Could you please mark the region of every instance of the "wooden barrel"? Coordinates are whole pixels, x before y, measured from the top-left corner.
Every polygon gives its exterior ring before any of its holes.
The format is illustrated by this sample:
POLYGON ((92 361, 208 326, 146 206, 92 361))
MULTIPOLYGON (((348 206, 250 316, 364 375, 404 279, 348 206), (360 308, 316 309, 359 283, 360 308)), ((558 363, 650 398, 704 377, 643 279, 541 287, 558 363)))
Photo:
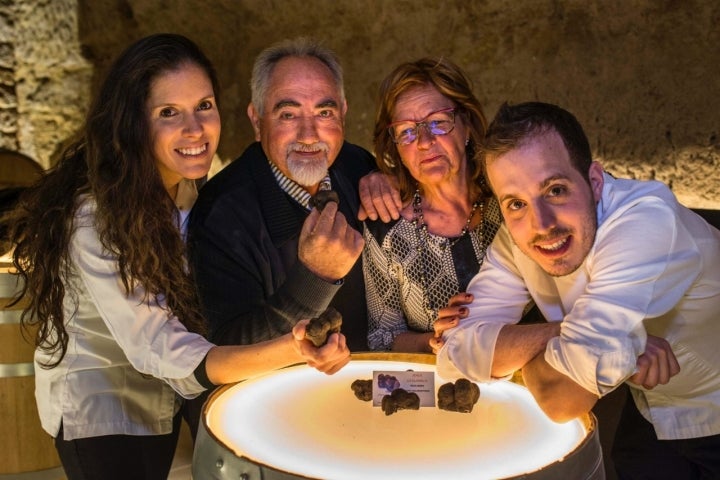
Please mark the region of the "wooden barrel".
POLYGON ((43 172, 43 168, 31 158, 21 153, 5 149, 0 147, 0 254, 11 248, 8 238, 7 225, 2 221, 2 217, 14 208, 20 196, 25 189, 41 178, 43 172))
POLYGON ((0 189, 10 187, 25 187, 30 185, 40 178, 43 172, 43 168, 35 161, 30 157, 22 153, 2 148, 0 148, 0 189))
POLYGON ((21 306, 7 307, 17 287, 17 278, 7 261, 0 261, 0 446, 0 474, 14 474, 51 469, 59 466, 60 462, 51 437, 41 427, 34 394, 33 339, 23 337, 19 323, 21 306))

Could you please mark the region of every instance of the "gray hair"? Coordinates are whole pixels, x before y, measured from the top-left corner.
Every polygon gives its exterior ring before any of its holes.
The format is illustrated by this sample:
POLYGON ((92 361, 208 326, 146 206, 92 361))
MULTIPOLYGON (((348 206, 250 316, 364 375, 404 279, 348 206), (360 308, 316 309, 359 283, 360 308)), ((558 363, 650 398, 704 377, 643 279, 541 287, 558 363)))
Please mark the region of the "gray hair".
POLYGON ((323 63, 330 71, 340 92, 340 100, 344 101, 345 97, 344 92, 342 68, 337 57, 333 51, 321 45, 316 41, 306 37, 300 37, 295 39, 285 40, 268 47, 259 54, 254 63, 250 84, 251 90, 251 100, 256 110, 261 117, 264 113, 264 103, 272 72, 279 61, 286 57, 308 57, 315 58, 323 63))

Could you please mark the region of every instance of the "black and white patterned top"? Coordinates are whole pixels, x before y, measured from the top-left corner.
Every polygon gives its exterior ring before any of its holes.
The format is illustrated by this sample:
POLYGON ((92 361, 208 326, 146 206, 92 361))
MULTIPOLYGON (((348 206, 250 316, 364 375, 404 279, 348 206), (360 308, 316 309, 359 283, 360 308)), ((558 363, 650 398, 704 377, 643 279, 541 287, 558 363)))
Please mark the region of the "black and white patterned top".
POLYGON ((494 198, 487 202, 482 223, 457 241, 429 233, 420 233, 413 222, 402 218, 386 224, 379 221, 366 221, 364 229, 365 245, 363 253, 363 269, 365 280, 369 322, 368 345, 371 350, 390 350, 396 335, 407 331, 426 332, 432 331, 439 309, 445 307, 450 297, 466 289, 473 276, 478 272, 484 258, 486 246, 490 244, 503 220, 497 203, 494 198))

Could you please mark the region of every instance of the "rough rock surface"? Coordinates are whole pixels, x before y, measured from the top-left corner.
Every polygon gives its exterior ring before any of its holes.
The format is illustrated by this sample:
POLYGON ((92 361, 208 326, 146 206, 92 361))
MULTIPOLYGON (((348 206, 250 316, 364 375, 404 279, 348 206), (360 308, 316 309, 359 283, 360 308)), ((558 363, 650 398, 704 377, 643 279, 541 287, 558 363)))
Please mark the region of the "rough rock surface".
POLYGON ((219 154, 224 163, 237 157, 254 136, 245 112, 250 97, 248 81, 254 56, 273 41, 310 33, 337 51, 344 65, 349 109, 346 124, 348 140, 370 148, 375 97, 380 81, 397 63, 429 54, 451 57, 467 71, 490 118, 504 100, 515 102, 536 99, 560 104, 575 113, 586 128, 594 154, 616 176, 659 179, 669 184, 684 203, 694 207, 720 208, 720 82, 717 67, 720 63, 720 3, 714 0, 697 0, 658 2, 650 0, 611 0, 590 3, 583 0, 502 0, 433 2, 412 0, 186 0, 178 3, 161 0, 63 0, 38 2, 0 1, 0 145, 19 148, 48 166, 50 154, 80 122, 90 92, 111 61, 128 42, 150 33, 169 30, 193 37, 215 62, 222 85, 223 134, 219 154), (96 67, 92 82, 88 80, 86 61, 96 67))
POLYGON ((91 63, 81 55, 81 48, 78 37, 78 6, 76 0, 29 1, 12 0, 0 3, 0 146, 26 154, 45 167, 50 166, 56 152, 80 127, 90 99, 89 92, 90 79, 93 71, 91 63))

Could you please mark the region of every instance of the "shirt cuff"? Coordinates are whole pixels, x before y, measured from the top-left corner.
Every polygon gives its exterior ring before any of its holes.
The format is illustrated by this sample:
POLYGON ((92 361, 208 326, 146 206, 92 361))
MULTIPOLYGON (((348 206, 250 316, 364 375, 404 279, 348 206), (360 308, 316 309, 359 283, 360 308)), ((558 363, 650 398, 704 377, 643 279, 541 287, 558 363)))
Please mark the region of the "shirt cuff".
POLYGON ((444 379, 450 380, 464 377, 473 381, 488 382, 496 380, 491 373, 496 342, 500 331, 506 325, 502 323, 488 323, 479 325, 474 321, 461 320, 460 326, 454 328, 444 334, 445 344, 438 353, 436 361, 438 375, 444 379), (463 322, 468 322, 464 326, 463 322))
POLYGON ((585 345, 575 343, 565 340, 561 337, 554 337, 548 341, 545 352, 544 357, 548 364, 561 373, 567 376, 580 386, 594 394, 601 397, 611 392, 635 372, 636 356, 630 340, 617 340, 618 347, 614 350, 604 351, 585 345))
POLYGON ((329 282, 322 279, 308 269, 298 260, 292 268, 284 284, 290 297, 299 305, 306 310, 322 312, 328 306, 343 283, 343 278, 336 282, 329 282))
POLYGON ((197 382, 207 390, 215 389, 216 385, 209 380, 207 373, 206 365, 207 355, 205 355, 194 371, 194 375, 197 382))

